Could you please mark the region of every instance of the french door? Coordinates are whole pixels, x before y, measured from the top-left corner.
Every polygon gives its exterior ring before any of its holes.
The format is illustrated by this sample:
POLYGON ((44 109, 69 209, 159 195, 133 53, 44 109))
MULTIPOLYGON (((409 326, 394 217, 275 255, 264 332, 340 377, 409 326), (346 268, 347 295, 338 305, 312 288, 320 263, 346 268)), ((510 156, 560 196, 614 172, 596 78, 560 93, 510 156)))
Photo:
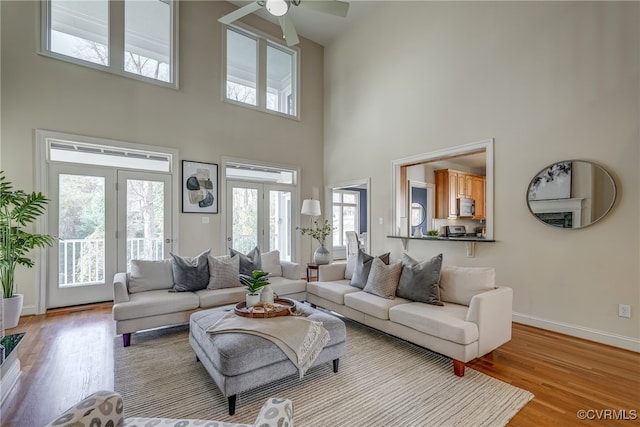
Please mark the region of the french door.
POLYGON ((53 247, 49 254, 46 307, 51 308, 113 300, 112 278, 117 271, 128 271, 131 259, 163 259, 170 249, 171 239, 171 182, 170 175, 120 170, 110 167, 52 164, 49 170, 49 193, 51 197, 49 209, 49 232, 58 237, 58 244, 53 247))
POLYGON ((226 190, 227 206, 226 217, 227 246, 244 253, 251 251, 256 245, 263 252, 274 250, 279 250, 281 259, 292 260, 292 239, 294 230, 292 212, 293 186, 228 180, 226 190))

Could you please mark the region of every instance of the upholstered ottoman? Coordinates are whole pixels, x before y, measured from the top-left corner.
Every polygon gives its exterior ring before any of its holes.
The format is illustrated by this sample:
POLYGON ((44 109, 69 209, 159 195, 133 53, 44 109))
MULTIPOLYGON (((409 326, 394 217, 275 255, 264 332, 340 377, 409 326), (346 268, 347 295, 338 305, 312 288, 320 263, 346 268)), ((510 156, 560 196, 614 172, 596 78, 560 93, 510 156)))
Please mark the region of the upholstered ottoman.
MULTIPOLYGON (((237 394, 291 375, 298 375, 298 369, 278 346, 266 339, 255 335, 239 333, 210 334, 205 331, 226 314, 233 307, 222 307, 196 312, 191 315, 189 341, 198 359, 203 365, 228 401, 230 415, 234 415, 237 394)), ((330 340, 319 354, 312 366, 314 366, 333 361, 333 371, 337 373, 339 358, 346 354, 346 331, 344 323, 337 317, 312 308, 301 303, 297 303, 297 311, 312 320, 322 322, 324 327, 329 333, 330 340)))

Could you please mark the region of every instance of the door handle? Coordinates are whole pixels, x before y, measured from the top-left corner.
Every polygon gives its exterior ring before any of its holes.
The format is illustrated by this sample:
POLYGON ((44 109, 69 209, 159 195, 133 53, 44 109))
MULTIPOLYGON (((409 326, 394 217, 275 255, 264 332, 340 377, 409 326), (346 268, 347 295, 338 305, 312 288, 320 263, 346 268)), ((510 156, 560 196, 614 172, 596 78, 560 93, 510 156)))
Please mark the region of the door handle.
POLYGON ((171 243, 172 240, 170 238, 166 238, 165 241, 166 245, 167 244, 171 243))
POLYGON ((227 241, 230 242, 231 242, 232 238, 231 237, 227 237, 227 241))

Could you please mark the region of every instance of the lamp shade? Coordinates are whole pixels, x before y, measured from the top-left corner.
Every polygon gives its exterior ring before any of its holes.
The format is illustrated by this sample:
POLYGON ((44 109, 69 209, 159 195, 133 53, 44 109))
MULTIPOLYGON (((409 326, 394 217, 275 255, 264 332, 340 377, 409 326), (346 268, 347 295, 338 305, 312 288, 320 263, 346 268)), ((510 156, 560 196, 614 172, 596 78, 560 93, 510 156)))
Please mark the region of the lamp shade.
POLYGON ((313 199, 305 199, 302 204, 301 213, 303 215, 316 216, 320 216, 321 212, 320 201, 313 199))

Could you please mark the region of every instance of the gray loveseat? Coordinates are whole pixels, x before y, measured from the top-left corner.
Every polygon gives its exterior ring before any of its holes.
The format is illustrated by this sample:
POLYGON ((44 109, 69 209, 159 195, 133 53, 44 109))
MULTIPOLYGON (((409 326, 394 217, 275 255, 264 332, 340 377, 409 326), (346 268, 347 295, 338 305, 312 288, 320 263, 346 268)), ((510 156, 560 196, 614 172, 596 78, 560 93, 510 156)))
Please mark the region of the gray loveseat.
POLYGON ((512 303, 513 295, 511 287, 495 287, 495 273, 493 268, 442 266, 440 276, 434 280, 439 291, 440 306, 391 295, 382 297, 351 285, 352 277, 345 263, 319 266, 318 281, 307 283, 307 302, 331 310, 351 319, 447 356, 453 359, 454 374, 463 376, 466 363, 490 352, 511 339, 512 303))
MULTIPOLYGON (((132 333, 147 329, 188 323, 190 315, 198 310, 233 304, 244 300, 247 291, 239 284, 237 268, 229 265, 230 256, 217 257, 205 256, 208 260, 209 283, 205 289, 193 291, 172 292, 174 285, 172 260, 150 261, 132 261, 131 273, 117 272, 114 277, 114 303, 112 311, 116 326, 116 334, 123 334, 123 343, 125 347, 130 345, 132 333), (231 274, 229 268, 235 268, 231 274)), ((260 254, 260 268, 270 273, 269 280, 271 288, 279 296, 304 301, 306 297, 306 281, 302 277, 300 265, 296 263, 280 260, 278 250, 260 254)))

